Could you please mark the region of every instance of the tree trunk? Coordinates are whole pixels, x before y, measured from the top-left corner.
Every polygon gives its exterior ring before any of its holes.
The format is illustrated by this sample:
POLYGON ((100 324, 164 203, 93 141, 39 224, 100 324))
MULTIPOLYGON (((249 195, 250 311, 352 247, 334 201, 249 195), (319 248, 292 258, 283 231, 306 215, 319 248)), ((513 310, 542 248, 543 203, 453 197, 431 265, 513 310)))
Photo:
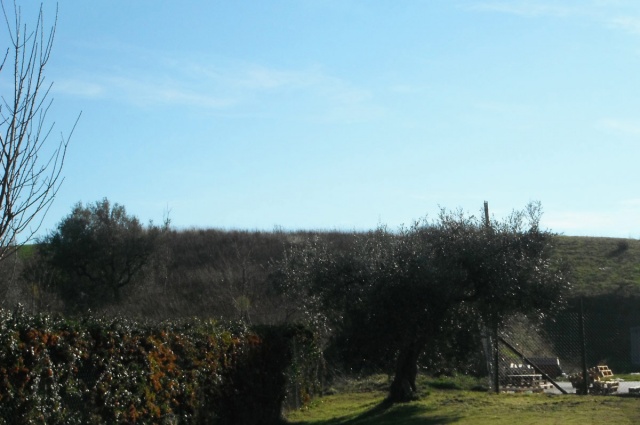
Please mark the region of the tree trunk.
POLYGON ((388 399, 391 403, 407 402, 415 399, 417 389, 416 384, 416 380, 418 368, 418 359, 424 345, 414 341, 403 346, 399 353, 397 361, 394 379, 390 387, 388 399))
POLYGON ((112 287, 113 299, 116 304, 120 303, 121 299, 120 288, 118 285, 113 285, 112 283, 112 287))

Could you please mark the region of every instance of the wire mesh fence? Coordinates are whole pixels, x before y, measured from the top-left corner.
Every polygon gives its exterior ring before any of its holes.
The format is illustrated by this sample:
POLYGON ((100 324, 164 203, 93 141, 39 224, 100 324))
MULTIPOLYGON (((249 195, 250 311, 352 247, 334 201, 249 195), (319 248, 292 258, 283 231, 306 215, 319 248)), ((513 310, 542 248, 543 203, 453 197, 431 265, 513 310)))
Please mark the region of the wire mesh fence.
POLYGON ((515 317, 498 330, 485 330, 484 346, 492 388, 497 391, 521 391, 608 394, 640 391, 640 373, 635 383, 632 373, 640 370, 640 317, 635 310, 630 310, 604 302, 590 302, 583 305, 577 300, 571 307, 544 320, 532 320, 523 316, 515 317), (616 374, 625 374, 626 380, 617 379, 616 374))

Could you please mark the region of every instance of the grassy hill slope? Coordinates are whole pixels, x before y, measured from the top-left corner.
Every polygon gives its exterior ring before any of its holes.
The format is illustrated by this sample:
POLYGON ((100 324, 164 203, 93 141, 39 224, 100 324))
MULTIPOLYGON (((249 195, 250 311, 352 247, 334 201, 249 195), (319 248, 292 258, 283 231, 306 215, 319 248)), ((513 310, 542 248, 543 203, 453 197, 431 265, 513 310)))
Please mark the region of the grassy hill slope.
POLYGON ((584 295, 588 296, 605 294, 640 295, 640 240, 596 237, 584 237, 558 236, 555 244, 556 248, 556 255, 567 261, 572 270, 573 295, 584 295))

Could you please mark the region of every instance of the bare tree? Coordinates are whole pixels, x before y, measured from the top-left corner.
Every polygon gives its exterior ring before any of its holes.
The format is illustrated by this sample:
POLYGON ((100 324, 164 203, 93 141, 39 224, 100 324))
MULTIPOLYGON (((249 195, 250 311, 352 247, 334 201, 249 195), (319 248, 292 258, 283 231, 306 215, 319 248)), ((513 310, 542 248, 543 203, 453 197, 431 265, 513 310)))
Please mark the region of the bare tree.
MULTIPOLYGON (((4 56, 0 52, 0 83, 7 83, 9 91, 1 96, 0 113, 0 261, 16 250, 19 245, 27 243, 33 239, 63 180, 61 173, 69 140, 76 124, 66 138, 61 133, 59 141, 50 141, 54 125, 46 119, 53 101, 49 97, 52 84, 46 80, 44 71, 50 58, 57 22, 57 7, 53 25, 45 28, 42 3, 39 11, 35 28, 30 30, 22 20, 21 10, 14 1, 12 12, 5 7, 4 1, 0 0, 8 36, 2 36, 1 40, 9 40, 4 56)), ((0 85, 4 91, 5 84, 0 85)))

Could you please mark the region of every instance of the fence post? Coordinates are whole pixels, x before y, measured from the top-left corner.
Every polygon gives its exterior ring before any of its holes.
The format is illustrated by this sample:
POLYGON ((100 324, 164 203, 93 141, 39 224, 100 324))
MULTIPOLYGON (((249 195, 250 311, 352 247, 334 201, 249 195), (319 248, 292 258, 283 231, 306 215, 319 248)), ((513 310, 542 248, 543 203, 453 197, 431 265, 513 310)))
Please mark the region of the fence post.
POLYGON ((580 299, 580 315, 579 313, 580 329, 581 352, 582 370, 583 381, 582 383, 584 392, 583 393, 584 395, 588 394, 589 378, 587 372, 586 347, 586 341, 584 321, 584 315, 583 296, 580 299))
MULTIPOLYGON (((493 347, 493 361, 494 365, 493 384, 496 393, 500 393, 499 382, 499 350, 498 329, 499 325, 497 319, 493 330, 494 332, 493 338, 494 342, 493 347)), ((484 201, 485 227, 490 228, 491 227, 489 213, 489 206, 487 201, 484 201)))
POLYGON ((498 394, 500 393, 499 382, 499 350, 498 327, 497 323, 494 328, 494 345, 493 349, 494 359, 493 358, 494 366, 494 377, 493 375, 495 392, 498 394))

